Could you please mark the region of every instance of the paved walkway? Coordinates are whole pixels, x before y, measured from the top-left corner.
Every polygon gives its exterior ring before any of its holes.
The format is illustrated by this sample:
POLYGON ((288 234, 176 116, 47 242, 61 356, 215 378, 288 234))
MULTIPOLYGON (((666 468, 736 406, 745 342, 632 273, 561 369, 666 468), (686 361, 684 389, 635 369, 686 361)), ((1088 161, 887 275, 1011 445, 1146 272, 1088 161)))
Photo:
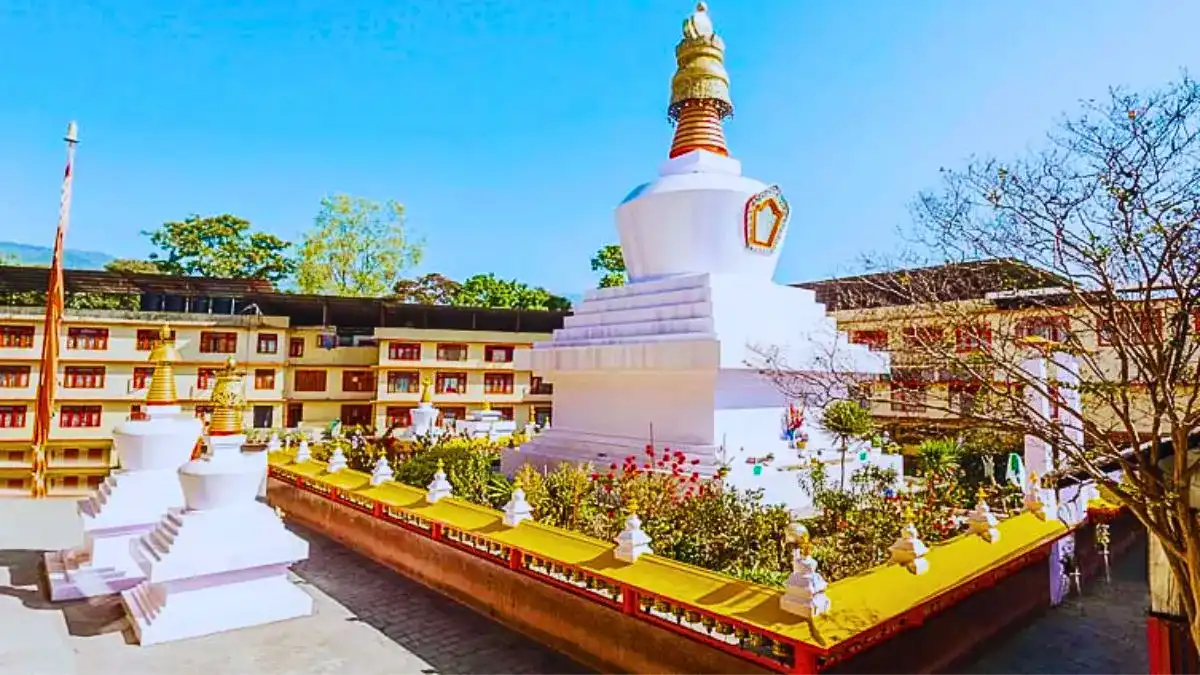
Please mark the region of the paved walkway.
POLYGON ((573 662, 314 533, 294 530, 310 542, 310 559, 294 568, 303 588, 315 598, 315 615, 282 623, 145 648, 133 645, 117 599, 51 605, 37 588, 41 551, 77 544, 81 539, 72 501, 0 500, 0 673, 35 673, 39 675, 122 675, 134 673, 169 673, 173 675, 211 675, 227 673, 377 675, 404 673, 587 673, 573 662))
POLYGON ((1148 666, 1146 647, 1145 612, 1149 602, 1146 547, 1143 540, 1113 565, 1111 585, 1099 578, 1084 586, 1083 594, 1070 596, 1062 605, 1048 612, 1021 630, 989 647, 975 662, 961 668, 962 673, 1145 673, 1148 666))

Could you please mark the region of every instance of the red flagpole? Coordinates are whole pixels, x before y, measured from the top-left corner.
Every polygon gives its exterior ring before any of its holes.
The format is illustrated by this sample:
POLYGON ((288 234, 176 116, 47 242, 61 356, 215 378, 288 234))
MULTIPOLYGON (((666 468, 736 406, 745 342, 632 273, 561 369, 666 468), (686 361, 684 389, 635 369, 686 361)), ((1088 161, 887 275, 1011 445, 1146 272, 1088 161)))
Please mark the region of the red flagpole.
POLYGON ((65 302, 63 271, 64 240, 69 223, 75 149, 78 142, 76 122, 70 122, 65 139, 67 146, 67 161, 61 191, 59 216, 47 290, 45 319, 43 330, 43 340, 32 441, 34 453, 32 497, 41 498, 46 495, 47 442, 53 418, 60 336, 65 302))

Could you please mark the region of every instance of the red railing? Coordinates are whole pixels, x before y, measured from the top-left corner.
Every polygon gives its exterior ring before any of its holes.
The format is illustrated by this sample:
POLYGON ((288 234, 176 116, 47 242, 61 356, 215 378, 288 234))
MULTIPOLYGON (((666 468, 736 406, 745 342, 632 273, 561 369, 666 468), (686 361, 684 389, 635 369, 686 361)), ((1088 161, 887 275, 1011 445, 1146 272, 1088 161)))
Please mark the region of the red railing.
POLYGON ((466 531, 328 484, 311 480, 280 467, 269 466, 270 477, 452 547, 565 591, 757 664, 772 671, 784 673, 816 673, 852 657, 906 629, 917 626, 942 611, 1030 565, 1046 559, 1050 548, 1048 543, 1001 564, 903 613, 835 645, 832 649, 822 649, 770 631, 596 573, 466 531))

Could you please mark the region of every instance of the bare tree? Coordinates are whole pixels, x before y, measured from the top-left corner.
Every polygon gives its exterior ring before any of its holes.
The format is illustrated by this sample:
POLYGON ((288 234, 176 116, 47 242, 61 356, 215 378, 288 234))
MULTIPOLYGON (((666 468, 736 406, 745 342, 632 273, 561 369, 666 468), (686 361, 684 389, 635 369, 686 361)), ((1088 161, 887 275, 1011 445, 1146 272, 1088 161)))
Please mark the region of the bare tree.
MULTIPOLYGON (((1200 523, 1188 496, 1200 466, 1200 457, 1186 452, 1200 425, 1200 140, 1200 87, 1185 74, 1179 82, 1145 96, 1114 89, 1107 100, 1084 102, 1082 112, 1051 132, 1046 149, 1010 163, 976 158, 964 170, 943 170, 943 188, 920 196, 914 205, 914 225, 906 235, 916 254, 866 261, 871 274, 840 281, 825 289, 833 307, 858 308, 871 320, 903 328, 903 344, 894 351, 891 380, 857 388, 857 396, 880 404, 919 407, 924 415, 957 419, 969 427, 1038 438, 1052 445, 1065 469, 1084 472, 1125 504, 1162 544, 1183 599, 1193 638, 1200 645, 1200 523), (1032 375, 1021 365, 1038 354, 1052 364, 1050 378, 1032 375), (1054 375, 1067 367, 1068 356, 1078 363, 1078 384, 1054 375), (950 397, 927 396, 932 383, 945 384, 950 397), (1082 399, 1082 415, 1065 403, 1075 395, 1082 399), (1048 413, 1030 393, 1040 394, 1052 402, 1048 413), (1109 478, 1113 467, 1124 472, 1120 481, 1109 478)), ((762 350, 760 367, 786 391, 809 392, 838 378, 813 378, 783 362, 776 350, 762 350)), ((823 365, 836 372, 842 360, 831 352, 823 365)))

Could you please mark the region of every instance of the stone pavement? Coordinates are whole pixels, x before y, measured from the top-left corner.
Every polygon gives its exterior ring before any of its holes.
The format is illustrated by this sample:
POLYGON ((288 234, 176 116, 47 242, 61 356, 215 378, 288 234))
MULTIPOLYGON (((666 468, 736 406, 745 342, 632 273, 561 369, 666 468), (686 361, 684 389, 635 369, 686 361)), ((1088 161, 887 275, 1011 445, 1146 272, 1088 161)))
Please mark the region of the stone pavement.
POLYGON ((146 648, 133 645, 117 599, 48 604, 38 587, 40 551, 77 544, 81 538, 72 500, 0 500, 0 673, 35 673, 39 675, 109 675, 165 672, 174 675, 214 675, 220 673, 387 675, 403 673, 587 673, 575 663, 490 620, 368 560, 315 533, 293 529, 311 543, 310 559, 294 568, 303 588, 315 598, 315 615, 303 619, 146 648))
POLYGON ((1009 637, 989 646, 973 663, 966 664, 958 671, 964 673, 1145 673, 1148 666, 1146 643, 1145 613, 1149 603, 1146 544, 1143 540, 1113 565, 1111 585, 1100 578, 1085 584, 1082 595, 1072 595, 1059 607, 1051 610, 1009 637))

